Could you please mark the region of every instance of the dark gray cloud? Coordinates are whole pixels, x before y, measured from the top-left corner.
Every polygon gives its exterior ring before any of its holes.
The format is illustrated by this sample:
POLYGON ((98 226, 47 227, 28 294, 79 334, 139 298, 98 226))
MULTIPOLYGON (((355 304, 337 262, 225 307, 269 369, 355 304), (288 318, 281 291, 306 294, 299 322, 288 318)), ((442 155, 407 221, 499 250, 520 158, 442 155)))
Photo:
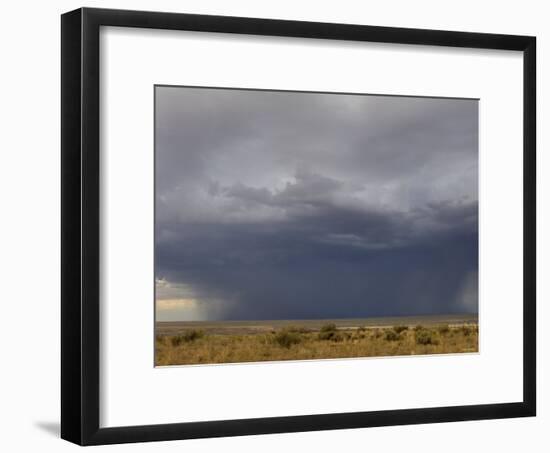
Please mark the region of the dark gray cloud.
POLYGON ((465 100, 157 87, 156 94, 156 263, 160 299, 167 300, 166 307, 179 306, 180 310, 166 311, 165 316, 202 319, 254 319, 374 316, 477 311, 478 106, 475 100, 465 100))

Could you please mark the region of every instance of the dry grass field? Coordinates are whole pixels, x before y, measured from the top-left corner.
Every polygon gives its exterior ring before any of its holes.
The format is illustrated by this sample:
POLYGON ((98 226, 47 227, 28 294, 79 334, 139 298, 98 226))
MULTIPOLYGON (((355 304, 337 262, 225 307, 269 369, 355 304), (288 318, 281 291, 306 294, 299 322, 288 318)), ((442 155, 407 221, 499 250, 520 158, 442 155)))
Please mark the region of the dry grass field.
POLYGON ((179 329, 158 329, 155 338, 155 362, 156 366, 179 365, 317 359, 436 354, 478 352, 478 327, 477 320, 452 324, 428 322, 416 325, 366 326, 339 325, 333 322, 290 324, 288 322, 281 325, 267 324, 223 327, 211 325, 204 329, 194 325, 179 329))

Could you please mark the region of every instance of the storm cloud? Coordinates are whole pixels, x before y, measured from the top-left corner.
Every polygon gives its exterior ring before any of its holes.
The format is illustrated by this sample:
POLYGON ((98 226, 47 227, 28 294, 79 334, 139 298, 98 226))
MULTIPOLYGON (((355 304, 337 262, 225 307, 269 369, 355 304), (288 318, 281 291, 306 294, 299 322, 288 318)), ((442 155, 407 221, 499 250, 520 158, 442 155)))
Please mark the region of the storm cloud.
POLYGON ((159 320, 300 319, 477 312, 478 226, 478 104, 477 100, 363 95, 330 94, 156 86, 155 115, 156 212, 155 236, 157 316, 159 320))

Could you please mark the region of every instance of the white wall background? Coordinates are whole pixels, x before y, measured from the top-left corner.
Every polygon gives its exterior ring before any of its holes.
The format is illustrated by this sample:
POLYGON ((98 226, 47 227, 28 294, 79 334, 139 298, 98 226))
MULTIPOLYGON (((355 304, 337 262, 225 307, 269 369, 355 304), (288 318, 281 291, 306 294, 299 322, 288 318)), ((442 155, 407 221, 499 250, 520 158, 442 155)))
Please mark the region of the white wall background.
MULTIPOLYGON (((0 201, 3 217, 0 227, 0 271, 2 286, 0 327, 2 362, 0 377, 0 444, 5 451, 75 451, 77 447, 58 439, 59 422, 59 163, 60 13, 83 6, 81 2, 65 0, 56 2, 12 2, 2 5, 0 111, 0 201)), ((550 445, 550 393, 545 386, 550 364, 549 346, 550 336, 542 327, 550 324, 550 311, 544 306, 550 295, 550 237, 545 231, 550 231, 550 158, 543 152, 550 144, 550 135, 544 127, 549 118, 550 92, 543 80, 550 80, 550 15, 543 1, 480 1, 443 2, 435 0, 368 2, 305 0, 260 2, 251 0, 135 1, 88 1, 84 6, 231 15, 501 33, 537 35, 538 41, 538 121, 539 235, 538 239, 539 413, 538 418, 365 429, 144 444, 98 448, 140 451, 173 451, 184 448, 191 452, 239 451, 243 452, 263 450, 269 452, 309 450, 332 452, 344 445, 348 448, 375 451, 442 452, 486 451, 513 452, 520 450, 546 451, 550 445)))

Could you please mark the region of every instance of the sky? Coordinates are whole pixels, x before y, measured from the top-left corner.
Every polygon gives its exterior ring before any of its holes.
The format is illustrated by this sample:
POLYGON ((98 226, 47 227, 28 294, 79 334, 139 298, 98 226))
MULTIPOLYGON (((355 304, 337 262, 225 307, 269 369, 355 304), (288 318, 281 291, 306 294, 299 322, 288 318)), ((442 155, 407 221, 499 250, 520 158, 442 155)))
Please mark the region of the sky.
POLYGON ((466 313, 478 312, 478 100, 460 99, 156 86, 155 91, 155 284, 157 321, 315 319, 466 313))

